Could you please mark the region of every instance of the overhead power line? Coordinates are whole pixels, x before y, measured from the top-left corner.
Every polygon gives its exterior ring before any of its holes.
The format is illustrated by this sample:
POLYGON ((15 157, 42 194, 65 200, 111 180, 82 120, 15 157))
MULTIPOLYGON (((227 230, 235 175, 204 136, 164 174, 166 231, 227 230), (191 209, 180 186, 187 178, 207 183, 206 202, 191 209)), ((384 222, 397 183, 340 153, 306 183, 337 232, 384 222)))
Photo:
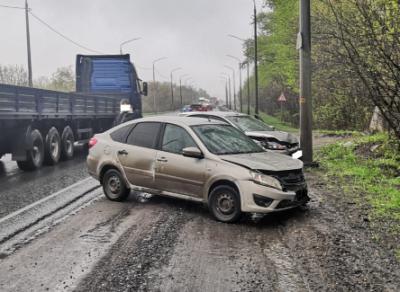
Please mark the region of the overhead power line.
POLYGON ((15 9, 19 9, 24 10, 25 8, 24 7, 12 6, 0 4, 0 7, 5 8, 15 9))
POLYGON ((30 11, 29 13, 38 21, 52 31, 61 37, 75 45, 85 50, 98 54, 103 54, 105 53, 95 50, 94 50, 82 45, 68 37, 54 28, 49 24, 42 19, 40 18, 30 11))

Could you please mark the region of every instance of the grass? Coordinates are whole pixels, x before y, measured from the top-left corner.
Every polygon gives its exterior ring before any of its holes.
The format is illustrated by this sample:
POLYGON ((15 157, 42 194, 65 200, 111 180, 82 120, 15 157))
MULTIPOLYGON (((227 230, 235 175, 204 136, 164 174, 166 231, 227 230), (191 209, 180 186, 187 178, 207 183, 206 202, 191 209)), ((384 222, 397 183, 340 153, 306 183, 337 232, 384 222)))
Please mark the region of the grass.
POLYGON ((298 129, 293 127, 287 123, 281 121, 280 119, 262 112, 260 112, 260 116, 266 124, 273 126, 278 130, 288 132, 296 132, 296 134, 299 130, 298 129))
POLYGON ((358 138, 351 144, 338 143, 326 146, 317 154, 317 158, 321 163, 322 167, 327 170, 327 174, 333 176, 338 177, 342 183, 346 183, 359 190, 363 193, 373 209, 376 216, 389 216, 400 221, 400 178, 399 174, 400 170, 400 154, 391 143, 386 134, 379 134, 377 135, 367 136, 358 138), (370 149, 375 145, 379 145, 375 152, 370 149))
POLYGON ((330 136, 350 137, 359 137, 363 135, 362 133, 358 131, 344 130, 317 130, 316 132, 323 135, 330 136))
MULTIPOLYGON (((399 141, 390 140, 386 134, 378 134, 367 136, 356 136, 352 142, 341 142, 325 146, 317 152, 317 160, 320 162, 321 168, 328 180, 336 184, 340 184, 346 196, 351 198, 356 203, 370 206, 368 215, 371 222, 374 226, 383 226, 382 222, 388 223, 389 228, 388 232, 397 239, 400 234, 400 160, 399 141)), ((395 255, 400 261, 400 243, 395 245, 395 255)))

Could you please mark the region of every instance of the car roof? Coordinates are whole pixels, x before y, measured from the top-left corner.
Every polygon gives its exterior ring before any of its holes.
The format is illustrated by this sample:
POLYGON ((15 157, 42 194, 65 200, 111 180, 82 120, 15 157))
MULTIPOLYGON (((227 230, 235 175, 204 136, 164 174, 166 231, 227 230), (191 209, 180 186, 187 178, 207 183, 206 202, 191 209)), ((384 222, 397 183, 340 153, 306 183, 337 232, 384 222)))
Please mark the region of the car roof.
POLYGON ((220 117, 237 116, 249 116, 246 114, 240 113, 232 111, 206 111, 208 112, 200 111, 194 111, 192 112, 182 113, 182 116, 202 115, 207 115, 220 117))
POLYGON ((158 115, 156 116, 152 116, 134 120, 130 123, 147 122, 153 122, 172 123, 190 126, 208 124, 220 124, 225 125, 225 123, 221 121, 212 120, 208 120, 203 118, 194 118, 196 117, 190 118, 190 119, 185 116, 174 116, 162 115, 158 115))

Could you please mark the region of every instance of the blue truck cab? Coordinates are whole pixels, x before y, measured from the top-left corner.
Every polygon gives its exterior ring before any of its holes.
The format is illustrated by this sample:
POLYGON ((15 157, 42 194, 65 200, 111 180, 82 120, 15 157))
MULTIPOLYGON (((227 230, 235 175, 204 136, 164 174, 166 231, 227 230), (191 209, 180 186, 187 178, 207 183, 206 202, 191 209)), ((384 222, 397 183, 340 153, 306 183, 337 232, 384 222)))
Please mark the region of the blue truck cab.
POLYGON ((142 108, 141 95, 147 95, 147 84, 140 79, 134 66, 130 60, 130 54, 124 55, 77 55, 76 62, 76 91, 87 94, 104 95, 113 97, 120 101, 125 98, 129 100, 133 110, 141 117, 142 115, 142 108))

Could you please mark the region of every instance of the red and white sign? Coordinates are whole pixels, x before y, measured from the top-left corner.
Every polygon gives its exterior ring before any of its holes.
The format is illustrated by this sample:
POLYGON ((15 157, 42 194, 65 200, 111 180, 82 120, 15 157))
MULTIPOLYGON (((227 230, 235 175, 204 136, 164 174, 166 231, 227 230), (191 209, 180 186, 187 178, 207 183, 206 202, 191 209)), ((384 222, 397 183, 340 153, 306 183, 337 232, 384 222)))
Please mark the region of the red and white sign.
POLYGON ((281 93, 281 94, 278 99, 279 102, 286 102, 287 100, 284 94, 285 93, 281 93))

